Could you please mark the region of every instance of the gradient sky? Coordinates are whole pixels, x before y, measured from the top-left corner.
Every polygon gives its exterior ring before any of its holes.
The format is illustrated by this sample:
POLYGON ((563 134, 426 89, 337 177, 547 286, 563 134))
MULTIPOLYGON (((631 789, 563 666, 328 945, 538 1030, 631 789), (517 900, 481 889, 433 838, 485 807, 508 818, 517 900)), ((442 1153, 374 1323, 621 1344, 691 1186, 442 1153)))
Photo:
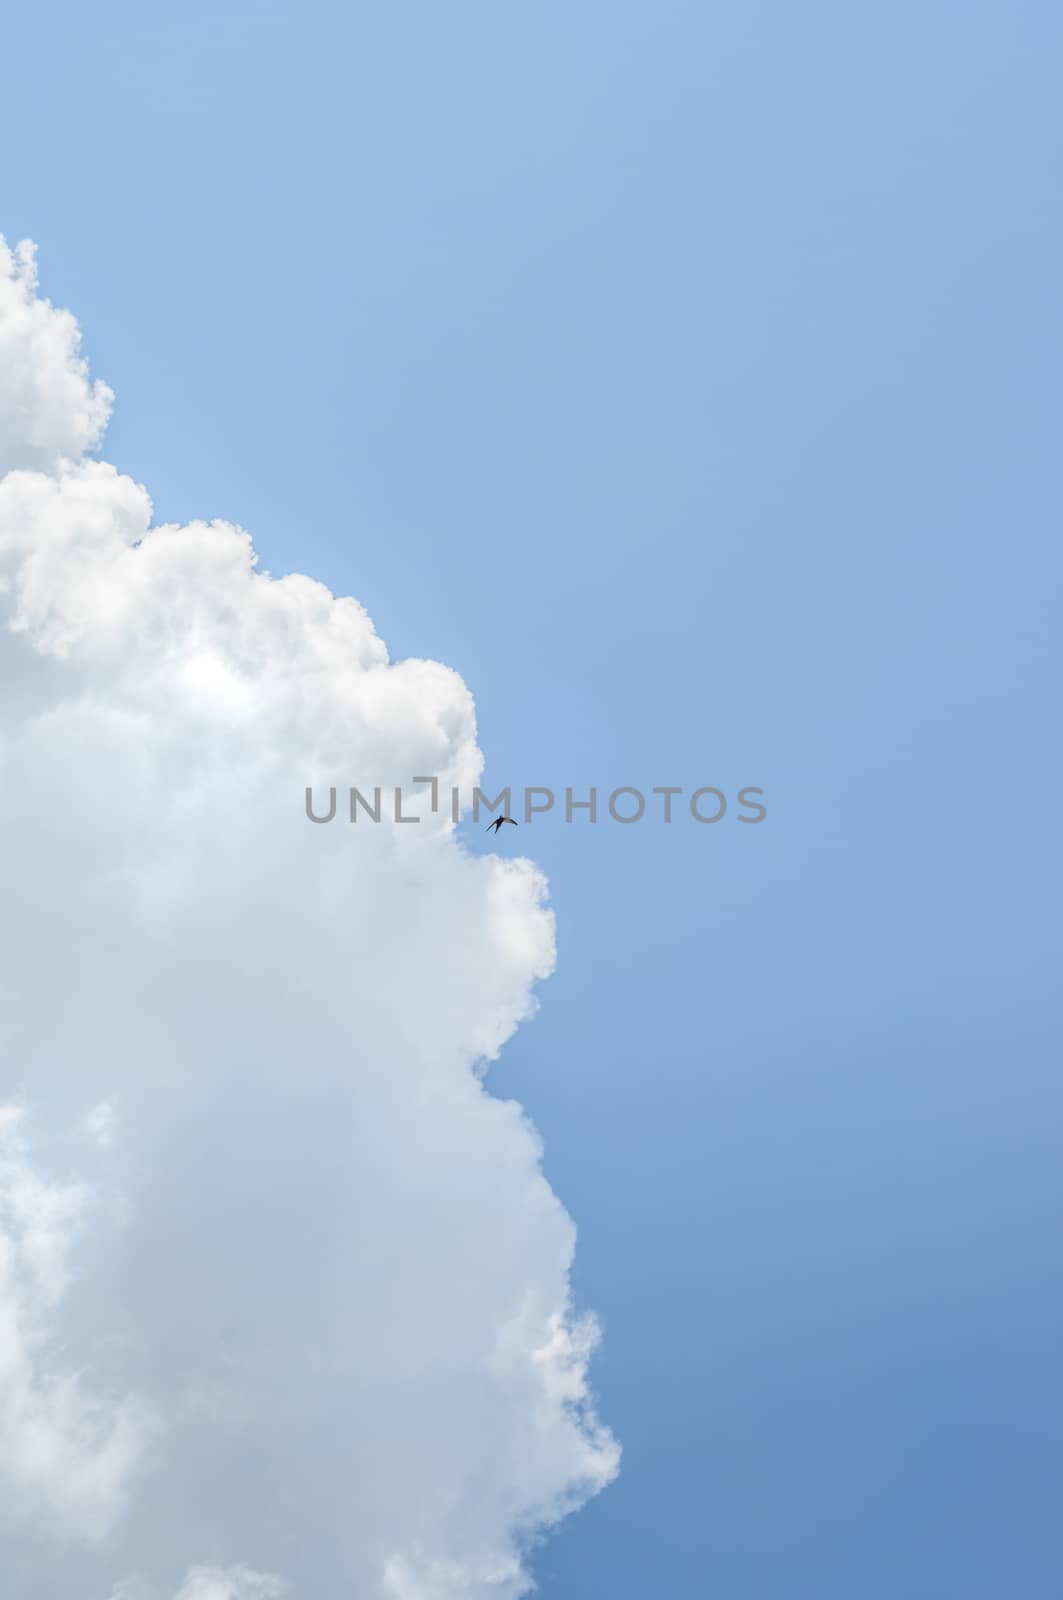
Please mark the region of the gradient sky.
POLYGON ((159 519, 225 516, 249 528, 270 571, 304 570, 365 603, 393 653, 448 661, 475 692, 489 784, 763 786, 770 813, 763 827, 538 823, 498 847, 531 852, 550 877, 561 955, 537 1019, 508 1045, 491 1083, 524 1103, 545 1137, 547 1174, 580 1227, 575 1284, 606 1326, 594 1373, 602 1413, 626 1449, 620 1480, 546 1543, 535 1564, 544 1600, 703 1595, 729 1600, 1056 1600, 1063 1587, 1059 1013, 1061 208, 1063 12, 1050 4, 828 3, 410 7, 44 4, 4 20, 6 146, 0 231, 39 242, 43 291, 77 313, 94 370, 118 393, 106 456, 152 489, 159 519))

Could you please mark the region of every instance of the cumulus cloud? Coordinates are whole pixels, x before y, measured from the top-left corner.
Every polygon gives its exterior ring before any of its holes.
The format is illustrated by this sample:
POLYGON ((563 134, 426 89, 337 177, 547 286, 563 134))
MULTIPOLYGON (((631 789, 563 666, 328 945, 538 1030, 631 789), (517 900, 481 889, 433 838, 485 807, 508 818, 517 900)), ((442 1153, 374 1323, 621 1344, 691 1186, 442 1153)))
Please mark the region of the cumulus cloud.
POLYGON ((422 772, 468 791, 481 772, 472 699, 457 674, 432 661, 392 662, 362 607, 306 577, 261 573, 247 533, 226 523, 156 526, 146 489, 86 453, 99 441, 111 395, 88 378, 74 321, 39 298, 29 249, 0 254, 0 840, 9 869, 0 921, 0 1093, 25 1103, 45 1176, 32 1178, 25 1146, 9 1158, 52 1219, 48 1290, 3 1278, 4 1329, 18 1323, 15 1392, 47 1397, 54 1449, 27 1453, 24 1437, 0 1424, 0 1474, 27 1487, 27 1504, 5 1515, 0 1540, 24 1600, 78 1600, 97 1592, 161 1600, 266 1600, 280 1580, 296 1600, 345 1595, 394 1600, 513 1600, 530 1586, 525 1553, 535 1536, 612 1478, 618 1448, 595 1418, 586 1378, 597 1329, 570 1304, 574 1227, 542 1175, 540 1141, 519 1107, 487 1092, 483 1069, 535 1006, 534 987, 554 966, 554 933, 543 880, 531 862, 469 855, 444 812, 407 827, 307 823, 304 786, 399 784, 422 772))

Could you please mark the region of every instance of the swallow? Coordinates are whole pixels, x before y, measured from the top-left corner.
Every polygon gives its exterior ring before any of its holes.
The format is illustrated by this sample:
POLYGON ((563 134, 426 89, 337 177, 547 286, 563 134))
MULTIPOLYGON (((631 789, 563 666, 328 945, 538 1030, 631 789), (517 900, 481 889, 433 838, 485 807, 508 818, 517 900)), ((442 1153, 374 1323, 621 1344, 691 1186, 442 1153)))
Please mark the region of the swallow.
POLYGON ((486 831, 492 831, 499 832, 503 823, 509 823, 515 826, 518 825, 513 818, 506 816, 501 816, 493 821, 488 827, 486 831))

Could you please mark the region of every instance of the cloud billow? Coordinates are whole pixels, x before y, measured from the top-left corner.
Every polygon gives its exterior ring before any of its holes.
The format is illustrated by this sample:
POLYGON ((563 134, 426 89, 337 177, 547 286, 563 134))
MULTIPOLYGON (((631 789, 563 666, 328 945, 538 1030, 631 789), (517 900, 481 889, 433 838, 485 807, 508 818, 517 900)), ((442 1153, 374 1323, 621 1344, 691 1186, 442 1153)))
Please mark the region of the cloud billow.
POLYGON ((432 661, 391 662, 364 609, 306 577, 259 573, 248 535, 227 523, 154 526, 147 491, 88 453, 99 441, 112 396, 86 372, 73 319, 38 296, 31 251, 0 246, 0 823, 7 876, 0 926, 0 1100, 8 1105, 0 1170, 0 1484, 0 1567, 16 1575, 20 1600, 325 1600, 513 1600, 531 1585, 524 1556, 533 1537, 615 1475, 618 1447, 594 1417, 586 1377, 597 1329, 570 1306, 574 1227, 543 1177, 538 1137, 518 1106, 487 1093, 482 1070, 535 1005, 533 988, 554 966, 554 933, 543 880, 531 862, 468 855, 444 813, 408 829, 309 828, 301 810, 305 783, 400 782, 425 771, 469 793, 482 772, 471 697, 456 673, 432 661))

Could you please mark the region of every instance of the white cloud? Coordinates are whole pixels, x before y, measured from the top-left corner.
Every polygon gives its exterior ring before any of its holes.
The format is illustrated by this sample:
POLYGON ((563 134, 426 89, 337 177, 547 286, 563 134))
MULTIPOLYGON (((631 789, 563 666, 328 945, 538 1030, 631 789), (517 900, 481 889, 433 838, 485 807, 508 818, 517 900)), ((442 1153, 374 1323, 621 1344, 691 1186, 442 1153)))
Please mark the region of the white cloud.
POLYGON ((113 1105, 108 1101, 101 1101, 90 1110, 85 1119, 85 1130, 102 1148, 109 1148, 114 1136, 115 1114, 113 1105))
POLYGON ((141 1461, 149 1429, 147 1409, 134 1400, 94 1394, 76 1371, 64 1365, 50 1346, 52 1319, 69 1286, 68 1254, 89 1196, 84 1186, 52 1184, 34 1172, 21 1133, 22 1111, 11 1105, 0 1106, 0 1474, 8 1516, 44 1517, 60 1532, 97 1540, 105 1535, 123 1510, 130 1475, 141 1461))
MULTIPOLYGON (((287 1586, 275 1576, 257 1572, 243 1565, 227 1566, 198 1565, 189 1569, 177 1592, 170 1592, 169 1600, 286 1600, 287 1586)), ((125 1579, 111 1594, 110 1600, 151 1600, 152 1589, 139 1578, 125 1579)))
POLYGON ((58 310, 37 295, 36 265, 32 246, 24 242, 11 251, 0 238, 0 475, 14 465, 53 471, 64 457, 76 459, 96 446, 108 419, 113 395, 105 384, 90 382, 79 348, 80 342, 76 321, 68 312, 58 310))
POLYGON ((283 1587, 277 1579, 253 1571, 245 1567, 198 1567, 191 1569, 175 1600, 274 1600, 282 1595, 283 1587))
POLYGON ((596 1330, 570 1310, 573 1226, 542 1175, 538 1137, 517 1106, 486 1093, 480 1070, 534 1007, 533 987, 554 965, 553 921, 531 862, 467 855, 443 813, 413 827, 311 826, 302 814, 304 785, 403 783, 424 772, 469 790, 481 771, 472 700, 457 674, 431 661, 391 663, 364 610, 305 577, 258 573, 248 536, 229 524, 153 527, 147 492, 105 464, 85 460, 110 401, 80 367, 73 321, 34 297, 26 257, 0 256, 0 399, 9 472, 0 482, 0 846, 10 867, 0 919, 0 1091, 30 1099, 35 1127, 59 1143, 94 1104, 95 1141, 78 1144, 97 1198, 79 1236, 78 1271, 47 1313, 80 1384, 145 1397, 161 1430, 140 1472, 130 1450, 114 1472, 103 1552, 46 1536, 33 1518, 0 1526, 29 1600, 74 1600, 132 1570, 157 1600, 199 1551, 213 1560, 186 1579, 249 1600, 252 1568, 281 1574, 295 1600, 346 1595, 367 1600, 510 1600, 527 1589, 527 1540, 609 1480, 617 1448, 594 1419, 585 1379, 596 1330), (120 1102, 122 1137, 112 1142, 105 1108, 120 1102))

